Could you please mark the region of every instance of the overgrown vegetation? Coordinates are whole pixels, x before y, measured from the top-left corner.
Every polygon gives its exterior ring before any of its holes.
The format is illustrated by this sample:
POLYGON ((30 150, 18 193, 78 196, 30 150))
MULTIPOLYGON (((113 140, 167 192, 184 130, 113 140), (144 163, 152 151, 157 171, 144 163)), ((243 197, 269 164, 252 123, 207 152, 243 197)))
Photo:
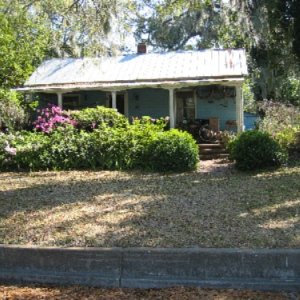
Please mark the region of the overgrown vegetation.
POLYGON ((291 155, 295 152, 300 152, 300 143, 298 137, 300 133, 300 112, 298 108, 292 105, 287 105, 282 103, 267 101, 263 101, 259 106, 259 110, 261 115, 261 119, 258 125, 260 131, 265 132, 269 134, 279 143, 282 148, 287 150, 291 155))
POLYGON ((198 147, 192 137, 187 133, 176 130, 164 131, 166 123, 163 119, 153 123, 150 118, 136 119, 131 126, 125 117, 114 110, 102 107, 90 108, 68 115, 55 106, 50 106, 41 110, 35 122, 36 128, 34 132, 22 131, 10 135, 2 134, 0 138, 0 165, 2 170, 59 170, 82 169, 106 169, 110 170, 141 169, 156 171, 185 171, 194 169, 198 161, 198 147))

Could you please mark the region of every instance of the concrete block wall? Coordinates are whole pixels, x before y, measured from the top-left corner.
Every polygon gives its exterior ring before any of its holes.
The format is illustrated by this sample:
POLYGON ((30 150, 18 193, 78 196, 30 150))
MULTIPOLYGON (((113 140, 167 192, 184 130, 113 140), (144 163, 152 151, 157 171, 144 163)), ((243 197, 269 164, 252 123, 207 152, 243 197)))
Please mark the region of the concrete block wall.
POLYGON ((277 290, 300 291, 300 249, 244 249, 166 248, 162 249, 158 248, 45 248, 1 245, 0 250, 0 282, 17 282, 58 284, 67 285, 78 284, 92 286, 111 287, 154 288, 176 286, 223 287, 236 288, 250 288, 264 290, 277 290))

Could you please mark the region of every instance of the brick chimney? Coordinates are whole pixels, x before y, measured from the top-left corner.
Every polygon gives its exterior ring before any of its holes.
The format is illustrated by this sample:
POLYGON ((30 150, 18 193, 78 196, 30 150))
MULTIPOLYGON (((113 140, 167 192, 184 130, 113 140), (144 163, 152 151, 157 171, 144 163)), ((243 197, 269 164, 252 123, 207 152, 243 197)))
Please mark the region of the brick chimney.
POLYGON ((146 54, 147 52, 147 47, 145 42, 142 42, 138 44, 137 49, 137 54, 146 54))

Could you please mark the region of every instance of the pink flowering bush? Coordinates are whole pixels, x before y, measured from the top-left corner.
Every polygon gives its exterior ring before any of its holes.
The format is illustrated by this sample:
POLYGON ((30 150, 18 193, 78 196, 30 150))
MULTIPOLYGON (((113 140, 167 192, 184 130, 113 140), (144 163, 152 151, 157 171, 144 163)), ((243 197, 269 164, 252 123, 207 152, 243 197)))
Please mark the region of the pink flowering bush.
POLYGON ((50 133, 53 129, 55 129, 60 126, 68 124, 74 126, 76 125, 76 121, 71 119, 59 106, 51 105, 53 104, 48 104, 48 107, 42 109, 37 111, 39 114, 36 121, 32 122, 36 130, 39 131, 46 133, 50 133))

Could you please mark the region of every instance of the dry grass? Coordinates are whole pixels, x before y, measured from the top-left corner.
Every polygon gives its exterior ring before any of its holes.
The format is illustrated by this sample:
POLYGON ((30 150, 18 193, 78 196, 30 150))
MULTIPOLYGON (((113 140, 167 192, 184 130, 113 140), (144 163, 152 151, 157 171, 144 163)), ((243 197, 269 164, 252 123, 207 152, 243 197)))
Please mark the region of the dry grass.
POLYGON ((284 168, 276 171, 257 174, 238 173, 229 166, 215 163, 207 163, 206 168, 193 172, 181 174, 156 174, 121 172, 49 172, 27 173, 0 173, 0 243, 51 246, 93 246, 108 247, 112 246, 133 247, 138 246, 163 247, 300 247, 300 167, 284 168))
POLYGON ((72 287, 68 288, 58 287, 47 288, 43 287, 29 287, 7 286, 0 286, 0 298, 7 300, 15 300, 19 299, 30 300, 48 299, 55 300, 67 299, 78 300, 84 299, 89 300, 141 300, 139 299, 148 300, 154 299, 157 300, 161 299, 178 300, 228 300, 232 299, 239 300, 245 299, 250 300, 273 300, 298 299, 296 294, 292 294, 265 292, 231 290, 219 290, 192 288, 176 288, 144 290, 122 289, 106 289, 94 288, 72 287))

